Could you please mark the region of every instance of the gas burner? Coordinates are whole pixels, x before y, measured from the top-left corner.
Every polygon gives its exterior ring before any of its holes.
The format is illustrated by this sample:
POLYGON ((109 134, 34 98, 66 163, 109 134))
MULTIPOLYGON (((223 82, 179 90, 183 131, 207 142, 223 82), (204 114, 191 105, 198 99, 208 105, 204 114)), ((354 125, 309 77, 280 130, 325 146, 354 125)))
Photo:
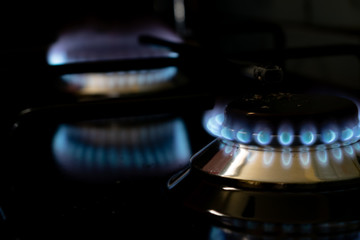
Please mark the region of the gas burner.
POLYGON ((176 33, 162 22, 153 19, 131 20, 128 26, 119 25, 114 27, 104 26, 96 26, 98 27, 84 25, 61 33, 59 38, 48 48, 47 59, 48 64, 59 68, 63 65, 68 66, 69 71, 60 77, 60 85, 64 87, 64 91, 77 95, 86 96, 114 96, 146 93, 172 89, 183 83, 184 79, 178 76, 178 68, 169 62, 168 59, 177 59, 179 54, 164 46, 155 46, 151 44, 143 44, 139 42, 139 38, 144 35, 150 35, 174 43, 179 43, 183 41, 176 33), (92 67, 98 63, 108 66, 111 61, 114 66, 111 70, 97 69, 92 67), (151 63, 157 60, 166 62, 165 66, 152 67, 151 63), (72 66, 87 65, 87 69, 76 72, 72 66), (142 68, 139 67, 139 61, 148 64, 142 68))
POLYGON ((334 215, 323 216, 314 206, 330 213, 339 207, 337 202, 343 196, 351 196, 357 192, 357 185, 360 179, 359 157, 360 153, 358 108, 352 101, 334 96, 279 93, 273 94, 247 96, 229 103, 226 107, 224 113, 213 114, 206 123, 207 129, 217 138, 192 157, 190 168, 169 180, 169 188, 176 193, 181 192, 186 195, 185 200, 187 206, 220 218, 227 223, 233 223, 241 219, 261 221, 297 223, 322 222, 332 221, 336 218, 354 216, 351 211, 359 213, 357 209, 348 210, 345 203, 334 215))
POLYGON ((289 183, 304 184, 320 182, 330 182, 357 178, 359 174, 356 155, 360 150, 360 146, 358 142, 360 131, 357 106, 352 101, 339 97, 319 95, 304 95, 284 93, 279 94, 255 95, 234 101, 227 105, 224 113, 219 113, 210 118, 206 124, 208 131, 219 138, 193 158, 193 165, 205 172, 242 181, 249 181, 285 184, 289 183), (216 153, 207 161, 197 160, 210 151, 216 153))

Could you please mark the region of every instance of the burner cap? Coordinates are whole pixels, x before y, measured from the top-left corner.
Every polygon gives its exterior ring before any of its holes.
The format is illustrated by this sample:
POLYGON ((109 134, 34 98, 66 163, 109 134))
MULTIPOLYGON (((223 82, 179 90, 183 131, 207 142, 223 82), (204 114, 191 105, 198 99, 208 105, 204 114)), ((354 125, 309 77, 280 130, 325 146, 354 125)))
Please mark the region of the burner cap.
POLYGON ((278 94, 258 95, 256 94, 250 97, 244 97, 230 103, 225 110, 228 117, 233 119, 237 115, 248 118, 250 121, 253 120, 257 121, 261 120, 278 121, 282 121, 285 119, 292 121, 300 121, 305 119, 314 121, 322 121, 327 118, 343 118, 346 116, 356 116, 357 112, 357 106, 351 101, 347 99, 334 96, 322 95, 311 95, 282 93, 276 93, 278 94))

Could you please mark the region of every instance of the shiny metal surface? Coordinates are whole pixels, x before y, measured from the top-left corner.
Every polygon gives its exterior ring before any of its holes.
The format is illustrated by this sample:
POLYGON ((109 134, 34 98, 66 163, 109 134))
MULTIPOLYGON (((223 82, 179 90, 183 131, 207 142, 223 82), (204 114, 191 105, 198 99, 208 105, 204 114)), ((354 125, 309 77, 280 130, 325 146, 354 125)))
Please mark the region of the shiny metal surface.
POLYGON ((360 142, 342 146, 338 145, 329 146, 319 145, 314 147, 286 148, 263 147, 255 146, 248 146, 233 142, 220 139, 216 139, 192 158, 192 167, 201 171, 215 176, 256 183, 257 182, 287 184, 306 184, 341 181, 346 180, 356 179, 360 177, 360 166, 359 162, 360 148, 360 142))
POLYGON ((303 226, 314 226, 318 225, 331 226, 338 222, 345 224, 357 221, 360 214, 360 209, 358 204, 360 197, 358 185, 358 181, 339 181, 328 184, 272 184, 263 182, 245 181, 223 177, 215 174, 210 174, 195 168, 189 168, 188 170, 176 175, 168 181, 168 186, 171 190, 174 199, 181 199, 182 203, 188 208, 200 213, 206 217, 210 217, 223 225, 231 226, 233 228, 246 228, 247 223, 260 224, 265 223, 290 226, 289 223, 295 228, 303 226))

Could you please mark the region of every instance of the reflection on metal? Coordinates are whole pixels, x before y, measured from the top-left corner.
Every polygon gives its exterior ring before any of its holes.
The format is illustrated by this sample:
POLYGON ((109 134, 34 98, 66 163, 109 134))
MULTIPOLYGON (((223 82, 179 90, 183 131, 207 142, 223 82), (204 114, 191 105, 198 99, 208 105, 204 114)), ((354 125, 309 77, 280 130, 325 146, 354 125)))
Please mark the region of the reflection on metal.
POLYGON ((209 236, 209 240, 230 240, 234 239, 249 240, 273 240, 281 238, 282 239, 288 237, 292 240, 295 235, 297 239, 305 239, 309 240, 314 239, 344 239, 355 240, 360 239, 360 225, 359 221, 343 222, 336 222, 317 224, 289 224, 267 223, 248 221, 242 221, 239 227, 242 230, 236 230, 223 227, 213 226, 210 229, 209 236))
POLYGON ((245 181, 251 181, 273 183, 290 183, 302 184, 337 181, 355 179, 360 177, 360 165, 358 160, 360 157, 360 142, 340 147, 321 145, 314 147, 283 148, 247 146, 225 140, 217 139, 192 158, 192 167, 204 172, 223 177, 245 181))
POLYGON ((175 21, 178 23, 184 23, 185 21, 185 7, 184 0, 174 0, 174 11, 175 21))
POLYGON ((177 31, 178 32, 184 35, 185 33, 186 35, 186 14, 185 1, 183 0, 173 0, 173 4, 174 16, 175 23, 177 31))
POLYGON ((7 219, 5 214, 1 206, 0 208, 0 216, 2 221, 5 221, 7 219))
POLYGON ((61 78, 66 86, 67 90, 82 95, 111 95, 132 94, 169 89, 175 86, 178 82, 175 77, 178 71, 177 67, 166 67, 160 69, 138 70, 117 72, 97 73, 65 74, 61 78))
POLYGON ((140 176, 154 176, 168 174, 173 172, 183 167, 189 162, 190 152, 189 142, 184 123, 181 119, 171 119, 159 117, 149 118, 139 118, 112 120, 105 120, 73 125, 64 124, 59 127, 53 138, 53 153, 60 167, 67 172, 74 176, 99 179, 140 176))

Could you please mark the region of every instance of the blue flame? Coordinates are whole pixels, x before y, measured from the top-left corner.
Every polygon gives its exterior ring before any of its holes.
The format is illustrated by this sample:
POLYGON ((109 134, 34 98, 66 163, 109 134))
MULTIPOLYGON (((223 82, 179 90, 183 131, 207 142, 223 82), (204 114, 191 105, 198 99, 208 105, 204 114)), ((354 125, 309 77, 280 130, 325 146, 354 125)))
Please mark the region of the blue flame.
POLYGON ((293 134, 292 134, 289 132, 283 132, 281 133, 280 133, 279 137, 279 141, 282 145, 286 146, 290 145, 293 141, 293 136, 294 138, 293 134))
POLYGON ((354 136, 356 139, 360 139, 360 123, 355 126, 354 126, 353 130, 354 128, 354 136))
POLYGON ((208 132, 215 136, 244 144, 265 146, 273 144, 283 146, 283 147, 300 145, 308 146, 325 144, 326 145, 346 144, 353 143, 360 139, 360 126, 358 122, 356 123, 349 122, 345 123, 341 123, 334 121, 328 122, 318 128, 315 124, 310 121, 295 127, 291 123, 285 122, 281 123, 276 129, 270 127, 267 122, 263 122, 253 123, 249 126, 247 123, 239 121, 236 126, 237 127, 227 125, 226 116, 222 113, 217 115, 214 110, 214 113, 208 114, 204 122, 204 125, 208 132))
POLYGON ((220 125, 223 124, 224 120, 224 114, 221 113, 221 114, 216 115, 215 118, 216 123, 220 125))
POLYGON ((294 132, 292 126, 289 124, 282 124, 284 125, 280 126, 278 133, 278 140, 280 144, 284 146, 288 146, 291 145, 294 139, 294 132))
POLYGON ((337 137, 337 136, 336 132, 330 129, 329 129, 325 131, 324 131, 322 135, 323 142, 329 144, 335 141, 337 137))
POLYGON ((263 145, 267 145, 271 142, 271 138, 272 138, 271 134, 269 130, 263 130, 259 132, 258 133, 256 139, 259 144, 263 145))
POLYGON ((347 141, 351 139, 354 135, 354 133, 352 129, 348 127, 345 127, 341 132, 341 136, 340 136, 342 141, 347 141))
POLYGON ((251 137, 252 137, 250 133, 251 132, 244 129, 239 129, 241 130, 237 132, 236 136, 238 140, 242 143, 246 143, 245 144, 250 142, 251 141, 251 137))
POLYGON ((311 131, 305 131, 301 133, 301 137, 300 137, 303 144, 306 145, 311 145, 315 140, 315 133, 311 131))
POLYGON ((307 145, 308 146, 313 144, 316 140, 316 129, 314 125, 310 124, 305 124, 300 131, 300 139, 303 145, 307 145))
POLYGON ((211 134, 216 136, 220 136, 223 122, 224 122, 224 115, 225 114, 221 113, 209 117, 207 118, 209 119, 205 120, 206 124, 206 128, 211 134))
POLYGON ((272 134, 271 130, 266 124, 260 123, 255 127, 254 132, 255 141, 259 144, 262 145, 267 145, 271 142, 272 138, 272 134))
POLYGON ((328 144, 334 143, 338 138, 339 132, 339 130, 335 124, 326 124, 324 128, 322 130, 321 135, 321 139, 323 143, 328 144))
POLYGON ((234 136, 233 131, 233 130, 229 128, 225 127, 221 129, 221 136, 224 138, 228 140, 232 140, 234 139, 233 134, 234 136))

